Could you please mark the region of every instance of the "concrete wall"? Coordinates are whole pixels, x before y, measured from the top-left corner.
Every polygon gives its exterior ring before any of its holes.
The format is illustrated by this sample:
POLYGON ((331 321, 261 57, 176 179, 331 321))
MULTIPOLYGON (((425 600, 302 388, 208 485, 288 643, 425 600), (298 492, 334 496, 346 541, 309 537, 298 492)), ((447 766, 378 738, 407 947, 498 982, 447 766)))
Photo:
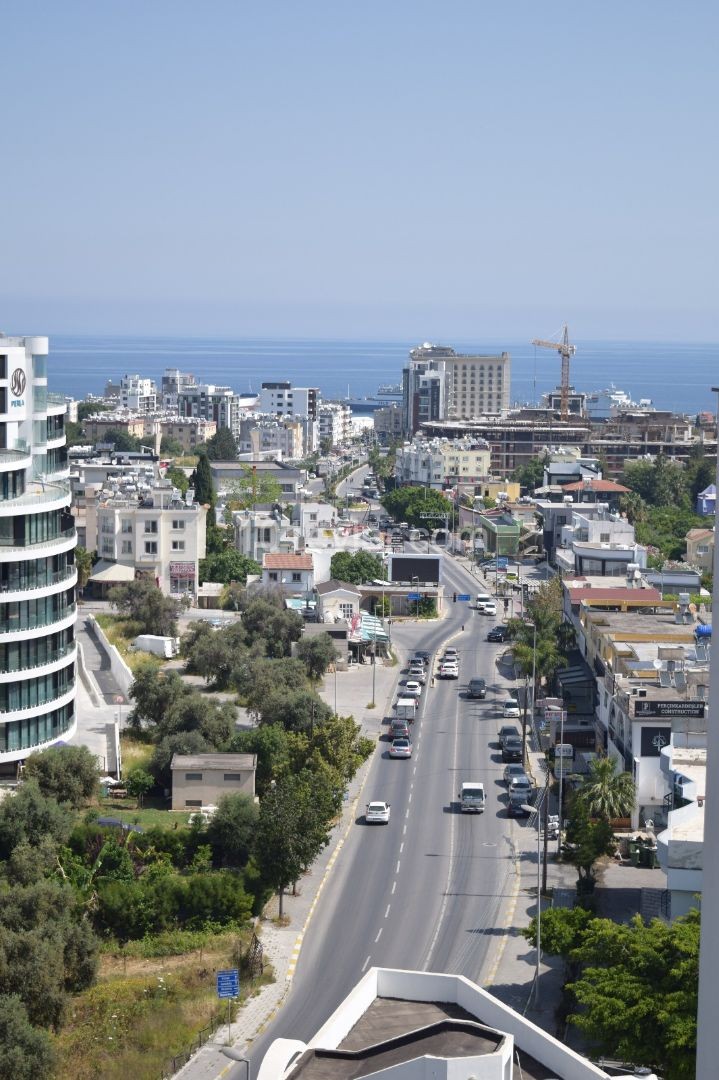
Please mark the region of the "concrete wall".
POLYGON ((235 774, 237 770, 229 768, 219 770, 215 769, 189 770, 184 767, 172 769, 172 810, 185 810, 188 800, 195 804, 200 800, 202 806, 216 806, 223 795, 242 793, 255 797, 255 775, 254 770, 240 771, 241 780, 224 781, 225 772, 235 774), (185 773, 190 772, 202 772, 202 780, 185 780, 185 773))
POLYGON ((88 630, 93 633, 100 647, 109 659, 111 671, 116 683, 125 697, 129 698, 129 691, 134 679, 131 669, 125 662, 116 648, 110 643, 94 617, 90 615, 86 620, 88 630))

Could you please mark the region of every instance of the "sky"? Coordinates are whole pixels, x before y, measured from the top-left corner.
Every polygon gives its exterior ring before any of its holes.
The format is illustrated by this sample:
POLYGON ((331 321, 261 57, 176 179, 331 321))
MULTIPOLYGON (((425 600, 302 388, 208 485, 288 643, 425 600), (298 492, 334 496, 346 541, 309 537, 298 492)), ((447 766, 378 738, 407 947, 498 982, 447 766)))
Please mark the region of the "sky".
POLYGON ((719 342, 718 271, 717 132, 719 7, 713 0, 609 0, 605 3, 461 0, 254 0, 62 0, 0 1, 4 89, 0 110, 4 162, 0 175, 0 327, 8 332, 246 335, 378 339, 473 340, 547 336, 568 320, 574 339, 719 342))

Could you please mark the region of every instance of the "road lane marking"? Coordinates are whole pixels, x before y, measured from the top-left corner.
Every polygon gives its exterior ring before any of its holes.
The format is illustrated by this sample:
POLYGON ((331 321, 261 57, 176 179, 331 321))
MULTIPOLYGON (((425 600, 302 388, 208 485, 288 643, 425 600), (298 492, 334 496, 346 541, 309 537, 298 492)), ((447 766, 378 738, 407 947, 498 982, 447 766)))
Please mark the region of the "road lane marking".
POLYGON ((403 827, 403 835, 406 835, 407 828, 406 823, 403 827))
POLYGON ((400 860, 397 861, 396 869, 395 873, 398 874, 400 869, 400 860))
POLYGON ((388 916, 391 908, 391 904, 388 904, 385 913, 385 920, 388 916))
POLYGON ((412 799, 412 795, 411 790, 408 796, 408 803, 411 803, 412 799))
POLYGON ((406 820, 409 816, 409 809, 407 809, 405 815, 406 820))
POLYGON ((393 883, 391 891, 391 895, 394 895, 396 888, 397 883, 396 880, 393 883))
POLYGON ((376 934, 375 943, 377 943, 378 942, 381 936, 383 927, 382 929, 381 927, 380 929, 377 935, 376 934))
POLYGON ((404 842, 401 842, 399 852, 400 850, 400 854, 402 854, 404 845, 404 842))
POLYGON ((363 973, 366 969, 370 961, 371 957, 368 955, 361 969, 363 973))

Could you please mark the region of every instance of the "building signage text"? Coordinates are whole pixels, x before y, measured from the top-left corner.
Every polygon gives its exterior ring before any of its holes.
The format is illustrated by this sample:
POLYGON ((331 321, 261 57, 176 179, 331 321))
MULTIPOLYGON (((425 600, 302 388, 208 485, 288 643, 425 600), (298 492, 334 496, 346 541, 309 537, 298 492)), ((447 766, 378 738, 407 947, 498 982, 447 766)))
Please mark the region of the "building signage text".
POLYGON ((634 715, 636 719, 645 718, 662 718, 683 717, 701 719, 705 714, 705 702, 688 700, 664 701, 635 699, 634 706, 634 715))

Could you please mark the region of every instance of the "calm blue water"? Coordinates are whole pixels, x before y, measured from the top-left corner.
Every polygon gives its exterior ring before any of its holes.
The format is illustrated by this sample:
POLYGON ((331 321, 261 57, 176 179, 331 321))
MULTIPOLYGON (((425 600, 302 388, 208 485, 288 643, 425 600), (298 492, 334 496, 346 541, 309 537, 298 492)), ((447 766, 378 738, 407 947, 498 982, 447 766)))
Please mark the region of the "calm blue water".
MULTIPOLYGON (((238 391, 258 390, 263 379, 289 379, 297 385, 319 386, 325 398, 374 394, 379 384, 401 381, 401 370, 410 348, 420 342, 383 342, 263 339, 190 339, 147 337, 73 337, 57 335, 51 339, 50 387, 81 399, 89 392, 101 393, 108 379, 136 372, 159 381, 165 366, 193 372, 199 381, 231 386, 238 391)), ((577 354, 572 362, 572 380, 577 390, 592 391, 614 384, 635 398, 651 397, 656 407, 691 413, 716 409, 710 386, 719 384, 719 345, 636 342, 577 342, 577 354)), ((457 351, 495 352, 506 350, 512 354, 512 400, 531 401, 559 384, 560 362, 557 354, 519 341, 449 341, 457 351)))

